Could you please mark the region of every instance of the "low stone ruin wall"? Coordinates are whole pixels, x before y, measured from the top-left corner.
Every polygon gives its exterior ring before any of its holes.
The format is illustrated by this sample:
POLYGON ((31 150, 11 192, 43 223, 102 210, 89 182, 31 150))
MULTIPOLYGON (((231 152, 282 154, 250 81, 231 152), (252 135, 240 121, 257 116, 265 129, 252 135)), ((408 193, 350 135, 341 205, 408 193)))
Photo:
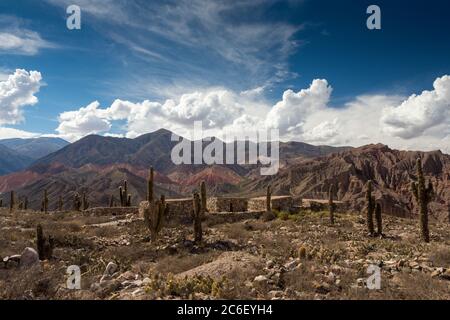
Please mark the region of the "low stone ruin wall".
MULTIPOLYGON (((193 209, 193 200, 190 198, 185 198, 183 199, 166 199, 166 203, 168 206, 168 216, 165 218, 170 221, 173 220, 184 222, 182 221, 189 221, 192 219, 193 209)), ((149 205, 148 201, 144 201, 140 203, 139 210, 139 217, 144 218, 144 211, 149 205)))
POLYGON ((83 215, 92 216, 121 216, 130 214, 134 214, 137 215, 140 208, 136 207, 98 207, 96 208, 91 208, 84 211, 83 210, 83 215))
MULTIPOLYGON (((284 211, 290 211, 293 207, 293 198, 290 196, 272 196, 271 199, 271 206, 273 210, 284 211)), ((252 198, 248 200, 248 211, 265 211, 266 209, 266 197, 258 197, 256 198, 252 198)))
MULTIPOLYGON (((302 207, 306 209, 308 209, 312 211, 323 211, 328 210, 328 200, 318 199, 302 199, 302 207)), ((336 207, 336 211, 339 212, 343 212, 347 211, 347 204, 346 202, 338 201, 334 201, 334 203, 336 207)))
POLYGON ((207 199, 207 208, 208 212, 242 212, 247 211, 248 205, 248 198, 219 197, 213 197, 207 199))

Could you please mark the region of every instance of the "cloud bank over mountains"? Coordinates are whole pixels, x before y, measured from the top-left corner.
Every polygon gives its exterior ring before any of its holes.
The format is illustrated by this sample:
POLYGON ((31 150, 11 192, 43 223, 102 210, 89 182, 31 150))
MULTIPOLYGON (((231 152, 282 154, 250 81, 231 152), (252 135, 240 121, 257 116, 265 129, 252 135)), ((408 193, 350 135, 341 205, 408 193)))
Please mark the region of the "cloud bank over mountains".
MULTIPOLYGON (((171 130, 181 135, 188 135, 193 128, 194 121, 202 121, 205 135, 215 135, 221 137, 225 131, 238 133, 250 129, 278 128, 282 140, 294 140, 317 144, 358 146, 370 143, 384 143, 396 148, 429 150, 440 149, 450 153, 450 76, 446 75, 435 80, 431 91, 427 91, 407 97, 394 95, 364 95, 358 96, 341 106, 330 106, 333 89, 326 79, 314 79, 309 87, 297 91, 290 89, 285 91, 278 102, 271 104, 263 98, 264 90, 257 90, 251 94, 244 92, 238 93, 225 88, 211 88, 183 94, 176 98, 159 101, 147 100, 136 102, 117 99, 110 106, 102 107, 97 100, 79 109, 62 112, 58 118, 59 124, 54 135, 73 141, 90 134, 133 137, 162 128, 171 130), (111 130, 118 126, 120 130, 111 130)), ((6 79, 0 82, 0 134, 8 136, 15 135, 30 137, 36 134, 18 130, 4 126, 17 124, 24 121, 24 108, 35 104, 39 101, 36 95, 42 85, 42 75, 36 71, 17 70, 6 79)))

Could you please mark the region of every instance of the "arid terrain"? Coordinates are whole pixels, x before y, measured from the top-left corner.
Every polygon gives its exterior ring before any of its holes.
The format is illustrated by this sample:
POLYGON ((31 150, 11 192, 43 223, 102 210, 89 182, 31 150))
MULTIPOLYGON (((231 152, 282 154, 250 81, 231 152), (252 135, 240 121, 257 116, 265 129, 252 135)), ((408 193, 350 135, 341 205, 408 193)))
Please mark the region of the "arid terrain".
POLYGON ((152 242, 142 219, 133 216, 85 216, 77 212, 45 213, 30 211, 16 211, 12 213, 3 207, 0 211, 0 258, 20 255, 26 247, 36 248, 36 226, 41 223, 45 235, 53 235, 55 248, 51 259, 20 267, 14 259, 0 266, 0 299, 270 299, 450 299, 450 229, 448 223, 430 223, 431 243, 420 242, 417 220, 383 216, 385 237, 367 237, 364 214, 336 214, 336 223, 331 226, 326 212, 313 212, 305 210, 292 214, 278 212, 275 220, 267 222, 257 218, 231 219, 226 215, 207 215, 203 223, 203 243, 198 245, 193 242, 193 225, 166 222, 157 241, 152 242), (78 265, 81 269, 81 290, 67 290, 66 285, 67 277, 66 270, 69 265, 78 265), (381 267, 381 290, 369 290, 365 284, 369 264, 381 267))

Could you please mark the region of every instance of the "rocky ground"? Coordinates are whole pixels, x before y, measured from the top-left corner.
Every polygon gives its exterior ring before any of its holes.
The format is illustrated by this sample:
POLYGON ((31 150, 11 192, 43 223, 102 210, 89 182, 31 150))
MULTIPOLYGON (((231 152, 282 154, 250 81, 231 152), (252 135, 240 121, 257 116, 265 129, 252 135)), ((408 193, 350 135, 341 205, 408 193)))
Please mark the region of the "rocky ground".
POLYGON ((192 225, 165 226, 157 243, 152 243, 142 220, 131 217, 81 217, 76 213, 45 214, 34 212, 16 212, 12 214, 0 208, 0 259, 0 293, 0 299, 245 299, 450 299, 450 229, 448 224, 431 224, 432 242, 426 245, 419 240, 416 221, 384 216, 384 237, 371 238, 366 235, 364 218, 357 215, 338 215, 336 225, 329 225, 326 213, 301 212, 295 215, 279 214, 276 220, 265 222, 259 219, 250 219, 231 223, 207 219, 204 223, 204 242, 200 245, 194 244, 192 225), (35 234, 38 223, 42 225, 45 234, 54 236, 55 247, 52 260, 39 261, 35 255, 35 234), (81 267, 81 290, 67 290, 67 268, 70 264, 81 267), (367 270, 370 265, 381 267, 381 289, 369 290, 366 283, 369 276, 367 270))

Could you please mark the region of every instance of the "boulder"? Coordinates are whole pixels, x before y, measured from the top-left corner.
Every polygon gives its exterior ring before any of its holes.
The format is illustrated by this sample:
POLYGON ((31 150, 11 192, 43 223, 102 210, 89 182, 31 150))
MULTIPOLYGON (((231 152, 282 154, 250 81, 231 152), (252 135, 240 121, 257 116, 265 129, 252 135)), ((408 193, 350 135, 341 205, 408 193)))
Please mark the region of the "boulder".
POLYGON ((32 248, 28 247, 24 249, 20 257, 20 266, 23 267, 29 267, 39 263, 39 256, 36 250, 32 248))

